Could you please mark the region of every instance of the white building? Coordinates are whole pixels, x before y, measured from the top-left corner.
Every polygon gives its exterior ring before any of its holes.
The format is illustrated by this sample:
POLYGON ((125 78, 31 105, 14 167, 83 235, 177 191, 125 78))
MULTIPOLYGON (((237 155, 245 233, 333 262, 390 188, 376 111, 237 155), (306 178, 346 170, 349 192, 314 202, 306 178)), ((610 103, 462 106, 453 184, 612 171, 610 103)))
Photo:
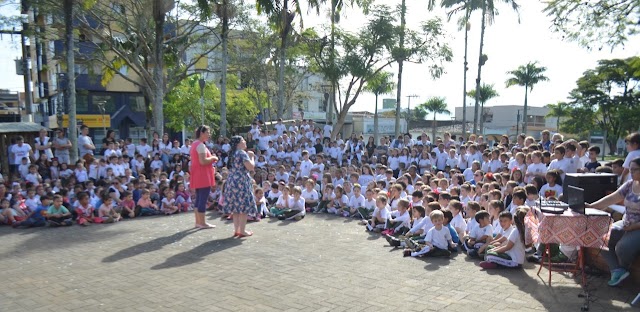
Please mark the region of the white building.
MULTIPOLYGON (((524 107, 520 105, 502 105, 500 106, 485 106, 482 116, 484 119, 484 128, 479 132, 486 136, 506 134, 510 136, 514 136, 518 133, 522 133, 524 117, 524 107)), ((552 131, 557 131, 557 118, 553 117, 546 117, 550 109, 546 107, 538 107, 528 106, 527 127, 527 135, 532 136, 535 138, 540 138, 540 132, 546 129, 552 131)), ((474 106, 468 106, 466 116, 468 122, 473 123, 474 117, 474 106)), ((463 107, 455 107, 455 121, 463 121, 463 107)), ((480 127, 480 121, 477 126, 480 127)))

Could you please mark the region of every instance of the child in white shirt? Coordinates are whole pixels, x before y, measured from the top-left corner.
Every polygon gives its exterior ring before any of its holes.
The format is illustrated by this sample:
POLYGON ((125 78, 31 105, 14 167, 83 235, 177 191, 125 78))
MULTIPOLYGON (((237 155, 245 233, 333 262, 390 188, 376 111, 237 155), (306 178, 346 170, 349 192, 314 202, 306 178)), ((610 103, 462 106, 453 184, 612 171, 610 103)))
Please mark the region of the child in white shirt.
POLYGON ((409 230, 411 217, 408 211, 410 204, 408 200, 404 199, 400 199, 397 206, 397 210, 392 211, 389 218, 387 220, 386 228, 387 230, 382 233, 390 235, 396 233, 403 234, 409 230))
MULTIPOLYGON (((527 209, 519 208, 513 218, 516 228, 510 231, 504 240, 498 246, 491 249, 486 252, 485 261, 481 262, 480 266, 485 269, 494 269, 501 266, 508 267, 519 267, 524 263, 525 257, 524 235, 525 229, 524 219, 528 211, 527 209)), ((507 228, 512 217, 511 213, 505 211, 500 214, 500 223, 503 228, 507 228)), ((489 244, 494 245, 495 240, 489 244)))
POLYGON ((390 212, 389 207, 387 204, 387 196, 379 195, 376 200, 376 207, 374 211, 370 220, 366 224, 367 230, 371 231, 380 232, 385 227, 387 219, 389 218, 390 212))
POLYGON ((484 255, 486 249, 489 245, 489 242, 493 240, 493 227, 491 224, 491 219, 489 213, 485 211, 480 211, 474 215, 474 220, 479 224, 469 233, 469 237, 464 245, 468 252, 468 255, 472 257, 479 257, 484 255))
POLYGON ((365 203, 365 198, 361 193, 361 187, 360 185, 356 183, 353 188, 353 195, 350 199, 348 204, 349 210, 345 217, 349 216, 354 217, 358 215, 358 213, 359 209, 363 208, 365 203))
MULTIPOLYGON (((426 235, 423 244, 420 240, 417 244, 411 244, 412 246, 404 250, 404 256, 420 257, 419 256, 449 257, 452 255, 448 248, 457 248, 456 244, 452 240, 451 232, 449 231, 448 227, 444 226, 445 218, 443 212, 439 210, 436 210, 430 213, 430 219, 435 226, 429 230, 426 235)), ((412 242, 410 239, 406 242, 412 242)))

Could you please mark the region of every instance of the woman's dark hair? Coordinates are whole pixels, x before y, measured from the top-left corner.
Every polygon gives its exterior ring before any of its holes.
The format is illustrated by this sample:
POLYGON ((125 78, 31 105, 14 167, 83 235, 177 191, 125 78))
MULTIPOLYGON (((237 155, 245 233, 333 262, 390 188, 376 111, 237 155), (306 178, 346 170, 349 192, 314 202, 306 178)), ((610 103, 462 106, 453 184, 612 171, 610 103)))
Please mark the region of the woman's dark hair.
POLYGON ((227 167, 232 168, 236 153, 238 144, 243 140, 243 136, 236 135, 231 138, 230 143, 230 149, 228 154, 228 158, 227 167))
POLYGON ((630 162, 632 162, 639 166, 640 166, 640 158, 635 158, 635 159, 630 162))
POLYGON ((202 125, 196 129, 196 138, 199 138, 201 134, 210 130, 210 127, 205 125, 202 125))
POLYGON ((632 144, 640 145, 640 133, 636 132, 630 134, 625 138, 625 142, 632 144))

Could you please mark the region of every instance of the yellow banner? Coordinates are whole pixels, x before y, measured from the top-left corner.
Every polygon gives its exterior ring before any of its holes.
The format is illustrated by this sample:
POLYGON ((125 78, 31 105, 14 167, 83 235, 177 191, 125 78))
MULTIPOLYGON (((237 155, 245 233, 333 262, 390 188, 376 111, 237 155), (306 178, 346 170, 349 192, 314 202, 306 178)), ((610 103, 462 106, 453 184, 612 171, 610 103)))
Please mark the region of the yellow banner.
MULTIPOLYGON (((111 128, 111 122, 110 115, 88 115, 78 114, 77 119, 78 125, 85 125, 91 128, 104 128, 102 127, 111 128), (104 116, 104 121, 103 119, 104 116)), ((63 127, 68 129, 69 125, 69 115, 63 115, 63 127)))

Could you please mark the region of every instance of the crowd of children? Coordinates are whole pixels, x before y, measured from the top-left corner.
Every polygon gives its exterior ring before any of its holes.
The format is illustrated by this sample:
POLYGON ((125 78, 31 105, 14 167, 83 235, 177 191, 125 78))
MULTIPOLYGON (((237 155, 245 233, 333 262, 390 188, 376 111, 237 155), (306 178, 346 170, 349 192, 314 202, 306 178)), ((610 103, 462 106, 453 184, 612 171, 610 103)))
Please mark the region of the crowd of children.
MULTIPOLYGON (((308 213, 327 213, 349 218, 358 218, 367 229, 385 236, 391 246, 405 248, 404 256, 449 256, 460 249, 472 256, 484 259, 481 265, 486 268, 521 265, 525 260, 524 216, 539 198, 559 199, 562 195, 562 179, 567 172, 614 172, 622 182, 627 179, 628 169, 622 159, 601 167, 597 160, 600 149, 583 141, 564 140, 561 135, 543 131, 541 141, 520 134, 513 143, 506 135, 490 145, 481 136, 471 135, 467 140, 446 134, 433 140, 425 133, 414 139, 408 133, 395 139, 384 137, 379 144, 356 134, 345 140, 338 135, 332 139, 331 126, 317 127, 311 121, 301 120, 287 126, 280 121, 270 129, 255 121, 246 137, 248 149, 254 151, 258 160, 252 175, 258 214, 249 217, 255 221, 271 216, 284 220, 301 220, 308 213)), ((17 227, 88 225, 95 223, 108 223, 150 215, 169 215, 191 211, 193 195, 189 187, 189 139, 183 144, 155 134, 150 146, 145 138, 134 144, 132 139, 118 140, 111 135, 103 140, 102 153, 89 160, 82 159, 69 168, 68 160, 63 161, 41 147, 36 158, 27 143, 19 139, 10 155, 14 160, 14 179, 0 186, 0 222, 17 227)), ((210 197, 210 209, 219 209, 225 204, 221 192, 228 173, 226 166, 229 139, 220 138, 207 146, 218 155, 216 186, 210 197)), ((630 155, 640 148, 640 133, 627 136, 630 155)))

